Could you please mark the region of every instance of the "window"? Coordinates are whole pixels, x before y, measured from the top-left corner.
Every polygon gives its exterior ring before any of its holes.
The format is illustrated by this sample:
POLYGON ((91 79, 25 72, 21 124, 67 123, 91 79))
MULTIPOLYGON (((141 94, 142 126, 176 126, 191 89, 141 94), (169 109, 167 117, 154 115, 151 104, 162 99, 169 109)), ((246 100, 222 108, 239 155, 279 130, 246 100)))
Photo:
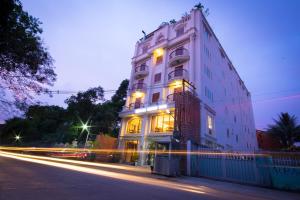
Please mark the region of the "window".
POLYGON ((184 54, 184 48, 182 47, 178 48, 175 50, 175 56, 179 56, 184 54))
POLYGON ((174 116, 173 118, 174 113, 169 113, 171 114, 167 114, 152 116, 151 125, 151 131, 154 132, 172 132, 174 129, 174 116))
POLYGON ((213 94, 205 85, 205 96, 213 102, 213 94))
POLYGON ((154 79, 154 83, 160 82, 161 80, 161 73, 157 73, 156 75, 155 73, 154 79))
POLYGON ((140 65, 140 71, 145 71, 146 69, 146 63, 144 63, 140 65))
POLYGON ((163 59, 163 58, 162 54, 161 56, 156 57, 156 62, 155 62, 157 65, 162 63, 163 59))
POLYGON ((175 68, 174 73, 174 77, 179 77, 183 76, 183 66, 178 66, 176 67, 175 68))
POLYGON ((239 139, 237 134, 236 137, 236 143, 238 143, 239 139))
POLYGON ((211 58, 211 55, 208 48, 204 45, 204 51, 207 57, 210 58, 211 58))
POLYGON ((173 91, 174 94, 179 93, 181 93, 183 89, 182 87, 176 87, 178 88, 174 88, 174 93, 173 91))
POLYGON ((141 106, 141 97, 135 99, 134 108, 137 109, 135 108, 140 108, 141 106))
POLYGON ((164 36, 163 35, 159 35, 156 41, 156 45, 157 44, 161 43, 164 39, 164 36))
POLYGON ((203 22, 204 32, 205 37, 208 39, 210 39, 210 38, 212 35, 210 31, 209 30, 208 26, 203 22))
POLYGON ((213 117, 209 115, 207 117, 207 124, 208 132, 211 136, 213 133, 213 117))
POLYGON ((184 27, 181 27, 177 29, 176 32, 176 37, 180 36, 184 34, 184 27))
POLYGON ((207 65, 204 65, 204 71, 207 77, 212 80, 212 73, 210 69, 209 69, 207 65))
POLYGON ((230 132, 228 127, 226 132, 227 134, 227 138, 231 137, 230 136, 230 132))
POLYGON ((127 127, 127 133, 139 133, 141 132, 141 128, 142 122, 141 118, 132 118, 134 119, 130 119, 128 122, 127 127))
POLYGON ((147 52, 148 50, 148 45, 144 45, 142 48, 142 52, 143 54, 147 52))
POLYGON ((159 100, 160 94, 158 91, 157 93, 153 93, 152 96, 152 103, 157 103, 159 100))
POLYGON ((144 79, 140 79, 137 81, 136 88, 137 89, 143 89, 144 85, 144 79))

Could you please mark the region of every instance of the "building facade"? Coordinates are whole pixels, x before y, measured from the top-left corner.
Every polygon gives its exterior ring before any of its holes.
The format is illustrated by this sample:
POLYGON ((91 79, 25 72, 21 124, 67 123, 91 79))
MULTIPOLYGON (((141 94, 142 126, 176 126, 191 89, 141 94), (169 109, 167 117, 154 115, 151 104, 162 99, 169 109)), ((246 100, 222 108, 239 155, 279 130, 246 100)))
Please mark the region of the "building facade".
MULTIPOLYGON (((200 100, 200 108, 197 108, 200 114, 198 133, 200 138, 196 142, 206 147, 217 149, 251 151, 257 149, 257 145, 251 98, 250 94, 208 23, 200 9, 192 9, 189 14, 184 15, 179 21, 171 23, 164 23, 156 30, 147 35, 136 43, 134 55, 132 59, 132 68, 128 93, 126 104, 120 114, 122 119, 119 137, 119 149, 132 150, 148 150, 154 143, 156 148, 167 151, 171 148, 170 144, 175 128, 175 109, 174 96, 183 92, 183 80, 195 88, 193 92, 200 100)), ((129 162, 138 159, 142 164, 146 164, 147 156, 143 153, 137 154, 131 153, 124 154, 124 161, 129 162)))

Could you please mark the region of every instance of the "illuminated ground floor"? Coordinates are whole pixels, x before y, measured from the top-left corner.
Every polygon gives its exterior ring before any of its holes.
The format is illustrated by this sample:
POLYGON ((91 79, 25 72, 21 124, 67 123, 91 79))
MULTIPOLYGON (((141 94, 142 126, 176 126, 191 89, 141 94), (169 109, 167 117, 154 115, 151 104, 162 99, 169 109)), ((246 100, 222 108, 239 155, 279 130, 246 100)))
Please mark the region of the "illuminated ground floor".
POLYGON ((122 161, 126 163, 137 163, 140 165, 150 165, 152 161, 154 154, 152 153, 147 153, 148 150, 154 151, 157 150, 164 151, 168 151, 172 148, 170 144, 172 137, 174 129, 174 108, 170 108, 165 106, 160 109, 156 106, 157 110, 155 107, 149 109, 154 109, 150 112, 137 114, 128 115, 122 119, 121 132, 120 132, 118 148, 124 150, 122 157, 122 161))

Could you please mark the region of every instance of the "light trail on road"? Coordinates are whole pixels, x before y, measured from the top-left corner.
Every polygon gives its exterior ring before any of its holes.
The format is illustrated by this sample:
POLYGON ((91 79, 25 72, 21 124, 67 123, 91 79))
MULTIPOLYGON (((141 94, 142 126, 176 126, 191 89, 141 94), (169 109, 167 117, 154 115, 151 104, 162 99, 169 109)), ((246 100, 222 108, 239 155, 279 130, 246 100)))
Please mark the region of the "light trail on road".
POLYGON ((56 148, 26 147, 6 147, 0 146, 0 150, 9 151, 37 152, 56 153, 80 153, 84 152, 93 153, 120 154, 125 153, 143 153, 150 154, 148 153, 159 155, 157 154, 163 155, 167 155, 171 154, 176 155, 205 155, 228 156, 261 156, 278 155, 283 154, 287 155, 300 156, 300 153, 292 152, 271 152, 273 153, 267 152, 260 153, 238 152, 219 152, 207 150, 195 151, 191 151, 187 152, 186 150, 174 150, 170 151, 156 150, 133 150, 127 149, 129 150, 123 149, 95 149, 73 148, 56 148))
MULTIPOLYGON (((86 173, 97 175, 110 178, 137 183, 155 186, 157 187, 161 187, 183 191, 188 192, 199 194, 203 194, 207 193, 206 188, 199 186, 193 186, 186 184, 167 181, 157 179, 153 178, 139 176, 127 174, 116 172, 105 171, 105 170, 91 168, 63 163, 61 163, 62 161, 64 159, 58 159, 60 162, 55 162, 54 158, 41 157, 43 159, 38 159, 42 156, 36 156, 19 154, 0 151, 0 156, 19 160, 34 163, 55 167, 76 171, 86 173)), ((67 162, 71 163, 70 160, 64 160, 63 162, 67 162)), ((74 160, 71 162, 75 164, 74 160)), ((78 164, 80 163, 75 162, 78 164)), ((82 161, 77 161, 80 162, 82 161)))

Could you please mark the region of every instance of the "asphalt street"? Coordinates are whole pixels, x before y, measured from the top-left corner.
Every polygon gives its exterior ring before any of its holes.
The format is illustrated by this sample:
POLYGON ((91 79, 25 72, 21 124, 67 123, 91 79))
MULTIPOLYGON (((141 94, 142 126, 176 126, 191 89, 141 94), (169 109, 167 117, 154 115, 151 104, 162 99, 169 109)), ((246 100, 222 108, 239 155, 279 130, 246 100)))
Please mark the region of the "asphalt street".
POLYGON ((162 199, 183 200, 187 199, 191 200, 196 199, 206 200, 211 199, 280 199, 300 199, 300 194, 281 192, 262 188, 243 186, 239 189, 240 185, 236 184, 236 189, 232 190, 235 185, 228 185, 226 190, 226 183, 215 181, 215 185, 208 182, 203 182, 202 188, 200 179, 172 179, 155 176, 144 176, 143 173, 133 173, 120 169, 110 169, 107 167, 90 167, 79 165, 65 164, 62 166, 50 166, 54 161, 48 163, 37 163, 0 156, 0 200, 34 200, 38 199, 47 200, 60 200, 61 199, 66 200, 70 199, 103 200, 119 199, 126 200, 140 199, 147 200, 162 199), (69 166, 77 166, 78 168, 72 169, 68 169, 69 166))

